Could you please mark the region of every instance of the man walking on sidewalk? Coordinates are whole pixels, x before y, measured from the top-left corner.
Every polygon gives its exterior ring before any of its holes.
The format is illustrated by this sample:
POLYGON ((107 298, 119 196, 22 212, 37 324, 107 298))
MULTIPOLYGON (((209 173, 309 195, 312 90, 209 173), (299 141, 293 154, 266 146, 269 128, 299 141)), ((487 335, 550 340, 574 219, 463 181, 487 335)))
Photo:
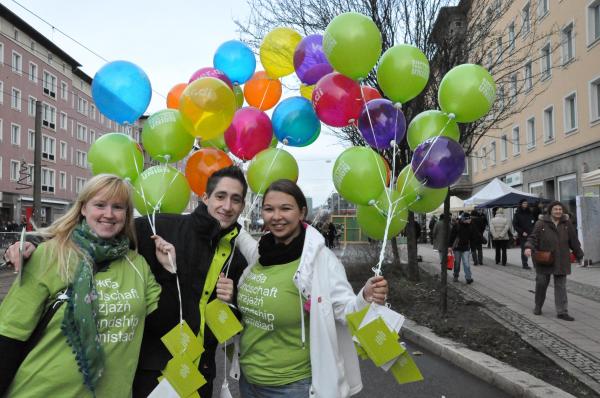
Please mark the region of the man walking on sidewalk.
POLYGON ((530 211, 528 203, 526 199, 522 199, 519 203, 519 207, 514 214, 513 224, 518 236, 521 249, 521 255, 522 267, 525 269, 530 269, 528 262, 528 257, 524 253, 525 247, 528 237, 531 233, 534 225, 536 221, 532 212, 530 211))
POLYGON ((467 284, 471 284, 473 281, 470 268, 470 250, 471 244, 476 238, 474 229, 471 223, 471 216, 467 213, 463 213, 460 217, 459 222, 452 226, 449 242, 450 242, 449 248, 454 254, 455 259, 454 274, 453 282, 458 282, 461 263, 463 264, 466 282, 467 284))

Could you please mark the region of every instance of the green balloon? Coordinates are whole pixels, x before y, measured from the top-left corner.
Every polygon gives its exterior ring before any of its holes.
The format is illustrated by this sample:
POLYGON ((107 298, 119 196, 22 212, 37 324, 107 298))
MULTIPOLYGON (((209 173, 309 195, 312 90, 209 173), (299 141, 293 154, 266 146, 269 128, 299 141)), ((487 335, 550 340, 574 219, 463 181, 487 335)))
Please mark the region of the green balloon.
POLYGON ((407 134, 407 139, 410 149, 414 151, 416 147, 428 139, 440 136, 444 136, 452 139, 458 142, 460 138, 460 131, 457 123, 446 114, 438 110, 428 110, 420 113, 412 119, 408 127, 407 134))
POLYGON ((242 88, 237 84, 236 83, 233 87, 233 91, 235 96, 237 109, 243 108, 242 107, 244 103, 244 96, 242 88))
POLYGON ((152 214, 155 212, 179 214, 185 209, 188 203, 190 194, 190 187, 184 175, 176 169, 170 166, 164 165, 159 165, 144 170, 135 181, 133 185, 133 200, 135 208, 143 215, 152 214))
POLYGON ((438 208, 446 198, 448 191, 447 187, 438 189, 425 187, 422 183, 418 181, 414 175, 411 165, 407 165, 398 176, 396 188, 405 202, 409 210, 418 213, 428 213, 438 208))
POLYGON ((323 36, 323 50, 331 66, 337 71, 355 80, 366 77, 378 61, 382 48, 382 36, 377 26, 368 16, 353 12, 348 12, 336 16, 328 25, 323 36))
POLYGON ((274 134, 272 138, 272 139, 269 145, 270 148, 276 148, 279 142, 277 139, 277 138, 274 134))
POLYGON ((479 65, 471 64, 463 64, 453 68, 445 75, 440 84, 438 92, 438 101, 442 110, 447 113, 451 113, 455 115, 455 121, 465 123, 474 121, 486 115, 491 108, 496 98, 496 85, 494 80, 488 71, 479 65))
POLYGON ((333 180, 336 190, 347 200, 355 204, 362 205, 368 205, 371 200, 376 200, 383 191, 387 177, 387 169, 384 160, 378 153, 367 147, 352 147, 347 149, 337 158, 333 168, 333 180))
POLYGON ((214 148, 227 152, 229 151, 224 138, 224 134, 222 134, 217 137, 209 140, 199 139, 199 143, 201 147, 214 148))
POLYGON ((408 212, 406 205, 399 192, 392 190, 386 189, 377 200, 375 204, 370 206, 360 205, 357 208, 357 221, 361 228, 370 238, 380 240, 384 238, 387 221, 387 217, 390 211, 390 201, 391 199, 393 212, 389 227, 387 239, 390 239, 398 235, 404 228, 407 222, 408 212), (388 200, 388 193, 390 197, 388 200))
POLYGON ((377 71, 377 78, 379 85, 384 93, 391 101, 396 102, 405 103, 418 95, 425 87, 428 81, 430 72, 429 63, 426 57, 422 51, 414 46, 406 44, 401 44, 390 48, 382 55, 377 71))
POLYGON ((124 134, 115 132, 106 134, 97 139, 91 146, 88 153, 88 162, 94 175, 105 173, 114 174, 122 178, 126 178, 133 182, 138 176, 143 168, 143 154, 138 144, 131 138, 124 134))
POLYGON ((249 164, 247 175, 248 184, 254 193, 263 194, 270 184, 275 181, 281 179, 287 179, 296 182, 298 178, 299 171, 297 162, 291 154, 283 149, 271 148, 267 148, 256 155, 249 164))
POLYGON ((189 134, 182 123, 179 111, 175 109, 165 109, 154 113, 145 121, 142 133, 142 141, 144 148, 152 158, 160 162, 173 163, 183 159, 191 151, 195 138, 189 134))

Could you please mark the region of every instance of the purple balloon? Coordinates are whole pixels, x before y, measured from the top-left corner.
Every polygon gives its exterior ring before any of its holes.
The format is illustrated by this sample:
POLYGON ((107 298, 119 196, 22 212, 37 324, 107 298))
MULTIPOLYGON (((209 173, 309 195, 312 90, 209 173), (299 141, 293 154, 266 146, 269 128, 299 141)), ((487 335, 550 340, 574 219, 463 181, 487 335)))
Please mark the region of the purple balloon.
POLYGON ((416 148, 413 155, 411 166, 416 178, 429 188, 442 188, 450 186, 460 179, 465 167, 465 154, 463 149, 459 143, 447 137, 442 136, 435 138, 431 138, 425 141, 416 148))
POLYGON ((319 79, 329 73, 333 72, 333 69, 330 65, 323 51, 322 45, 323 35, 314 34, 304 37, 296 48, 294 55, 294 66, 297 75, 302 82, 307 85, 313 85, 317 83, 319 79))
POLYGON ((395 107, 393 103, 386 99, 375 99, 370 101, 364 106, 358 121, 358 128, 366 141, 370 146, 379 149, 384 149, 390 147, 390 141, 395 140, 397 144, 404 139, 406 131, 406 122, 405 117, 400 108, 395 107))
POLYGON ((230 79, 221 71, 215 68, 211 67, 205 67, 196 71, 190 78, 188 84, 198 79, 205 77, 211 77, 219 79, 225 83, 233 90, 233 85, 230 79))

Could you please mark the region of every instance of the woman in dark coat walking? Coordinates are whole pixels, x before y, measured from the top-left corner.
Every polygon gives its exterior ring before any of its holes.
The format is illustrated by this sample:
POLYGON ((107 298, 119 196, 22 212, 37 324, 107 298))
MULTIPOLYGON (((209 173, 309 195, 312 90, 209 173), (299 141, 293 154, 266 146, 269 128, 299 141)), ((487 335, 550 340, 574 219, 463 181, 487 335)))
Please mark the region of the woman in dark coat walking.
POLYGON ((555 304, 558 318, 568 321, 575 320, 568 313, 568 306, 566 287, 566 276, 571 273, 570 251, 572 251, 578 260, 582 259, 584 255, 574 227, 570 221, 562 202, 554 201, 547 208, 547 214, 540 217, 536 224, 525 245, 524 254, 529 258, 536 251, 548 251, 552 253, 553 262, 549 265, 538 264, 534 258, 536 273, 535 305, 534 314, 541 315, 541 310, 545 300, 546 292, 551 276, 554 275, 555 304))

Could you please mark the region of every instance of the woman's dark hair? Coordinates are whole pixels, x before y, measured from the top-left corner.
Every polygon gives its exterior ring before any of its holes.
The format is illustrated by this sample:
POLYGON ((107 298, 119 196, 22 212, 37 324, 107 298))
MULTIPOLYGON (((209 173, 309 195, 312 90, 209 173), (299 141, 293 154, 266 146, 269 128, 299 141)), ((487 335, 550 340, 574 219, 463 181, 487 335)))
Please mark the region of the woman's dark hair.
POLYGON ((300 210, 305 207, 308 211, 306 198, 302 191, 295 182, 285 179, 281 179, 273 182, 269 186, 266 190, 263 196, 263 201, 269 192, 273 191, 280 192, 293 196, 300 210))
POLYGON ((548 215, 551 215, 552 208, 555 206, 561 206, 563 213, 566 213, 566 207, 559 201, 551 201, 546 208, 546 211, 548 215))

